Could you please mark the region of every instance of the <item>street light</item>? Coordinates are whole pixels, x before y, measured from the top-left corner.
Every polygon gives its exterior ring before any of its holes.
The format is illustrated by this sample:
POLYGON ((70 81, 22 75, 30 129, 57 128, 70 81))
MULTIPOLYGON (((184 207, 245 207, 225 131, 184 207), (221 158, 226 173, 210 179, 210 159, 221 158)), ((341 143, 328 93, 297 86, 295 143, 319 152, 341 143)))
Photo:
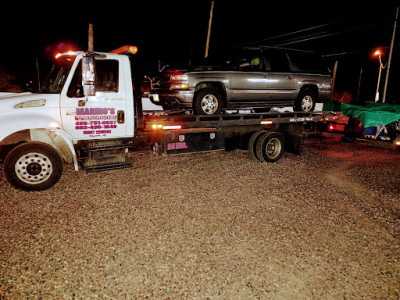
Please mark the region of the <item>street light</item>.
POLYGON ((387 65, 383 66, 381 58, 382 53, 379 49, 374 52, 374 55, 379 57, 379 66, 380 64, 379 71, 377 85, 375 100, 375 102, 378 102, 379 100, 379 88, 381 77, 382 68, 383 70, 386 66, 387 65))

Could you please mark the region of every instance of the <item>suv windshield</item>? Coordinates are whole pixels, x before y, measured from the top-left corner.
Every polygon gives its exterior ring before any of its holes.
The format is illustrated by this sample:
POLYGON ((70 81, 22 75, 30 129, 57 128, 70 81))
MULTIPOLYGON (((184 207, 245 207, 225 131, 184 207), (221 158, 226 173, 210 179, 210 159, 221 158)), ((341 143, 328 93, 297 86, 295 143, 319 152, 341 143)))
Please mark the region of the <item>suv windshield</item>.
POLYGON ((41 92, 44 93, 60 93, 64 85, 70 70, 75 59, 75 56, 62 56, 57 59, 55 64, 52 67, 43 85, 41 92))

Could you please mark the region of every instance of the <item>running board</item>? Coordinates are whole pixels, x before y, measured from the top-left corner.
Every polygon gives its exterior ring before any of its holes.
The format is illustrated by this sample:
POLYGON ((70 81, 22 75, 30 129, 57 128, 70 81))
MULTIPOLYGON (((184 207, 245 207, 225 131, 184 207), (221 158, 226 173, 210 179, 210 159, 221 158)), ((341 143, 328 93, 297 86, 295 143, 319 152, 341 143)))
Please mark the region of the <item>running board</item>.
POLYGON ((109 170, 120 169, 129 168, 133 166, 132 163, 126 162, 124 163, 119 163, 109 164, 99 165, 87 167, 85 169, 87 173, 94 172, 108 171, 109 170))

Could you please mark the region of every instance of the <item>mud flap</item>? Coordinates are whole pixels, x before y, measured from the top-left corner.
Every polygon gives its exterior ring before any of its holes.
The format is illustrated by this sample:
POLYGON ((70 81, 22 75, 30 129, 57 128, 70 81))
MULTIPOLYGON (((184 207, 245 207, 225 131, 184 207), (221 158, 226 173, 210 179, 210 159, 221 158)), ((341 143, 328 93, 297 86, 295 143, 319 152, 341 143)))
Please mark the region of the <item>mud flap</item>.
POLYGON ((285 127, 284 133, 285 139, 285 151, 296 154, 300 154, 303 138, 303 124, 301 123, 290 123, 292 124, 287 124, 285 127))

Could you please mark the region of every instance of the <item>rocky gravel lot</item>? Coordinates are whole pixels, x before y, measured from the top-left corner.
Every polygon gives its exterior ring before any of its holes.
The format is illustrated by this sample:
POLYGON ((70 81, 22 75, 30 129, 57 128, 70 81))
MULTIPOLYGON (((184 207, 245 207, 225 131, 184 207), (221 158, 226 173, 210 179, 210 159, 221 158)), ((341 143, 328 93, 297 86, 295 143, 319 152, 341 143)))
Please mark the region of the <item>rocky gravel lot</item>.
POLYGON ((130 153, 134 168, 98 173, 75 172, 71 166, 66 166, 60 182, 52 189, 42 192, 21 192, 11 187, 0 177, 0 299, 311 299, 400 299, 400 152, 368 142, 344 143, 332 138, 307 138, 301 155, 287 154, 277 163, 263 164, 251 159, 245 150, 154 158, 150 152, 130 153))

